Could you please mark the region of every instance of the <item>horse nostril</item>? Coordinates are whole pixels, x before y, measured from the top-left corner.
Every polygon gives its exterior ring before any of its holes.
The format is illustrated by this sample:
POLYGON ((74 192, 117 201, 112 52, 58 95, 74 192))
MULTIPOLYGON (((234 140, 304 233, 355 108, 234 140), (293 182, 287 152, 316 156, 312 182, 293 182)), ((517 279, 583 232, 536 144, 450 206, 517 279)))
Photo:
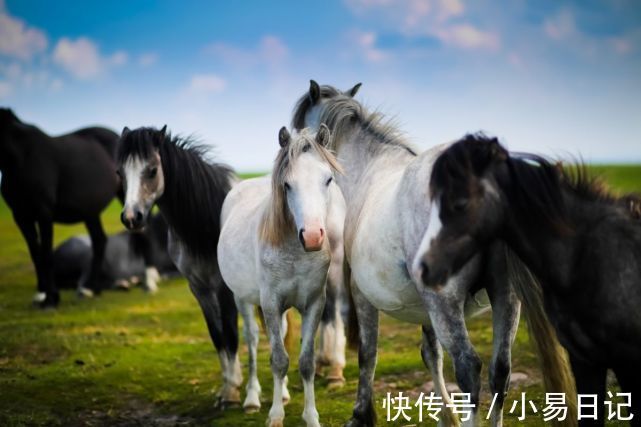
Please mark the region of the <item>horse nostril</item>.
POLYGON ((428 283, 429 275, 429 268, 425 261, 421 261, 421 279, 425 285, 426 284, 428 283))
POLYGON ((136 211, 135 214, 135 221, 139 223, 142 222, 143 218, 143 215, 141 211, 136 211))
POLYGON ((305 244, 303 234, 305 231, 305 229, 303 228, 299 230, 299 235, 298 235, 300 243, 304 246, 305 244))
POLYGON ((123 225, 127 225, 127 220, 125 214, 124 210, 123 212, 122 210, 120 217, 121 222, 123 225))
POLYGON ((322 228, 320 228, 320 233, 321 239, 324 235, 324 229, 322 228))

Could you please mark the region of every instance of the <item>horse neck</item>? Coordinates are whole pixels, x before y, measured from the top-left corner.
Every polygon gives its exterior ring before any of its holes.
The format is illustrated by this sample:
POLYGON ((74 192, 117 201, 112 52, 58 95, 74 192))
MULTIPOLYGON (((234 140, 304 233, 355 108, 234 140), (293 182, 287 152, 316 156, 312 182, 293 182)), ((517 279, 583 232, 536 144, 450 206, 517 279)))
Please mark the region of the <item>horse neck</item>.
MULTIPOLYGON (((171 231, 194 256, 210 256, 215 255, 215 250, 218 240, 220 229, 219 215, 223 197, 229 190, 229 179, 224 187, 220 187, 221 183, 214 182, 212 177, 200 172, 201 168, 196 168, 185 160, 189 156, 196 156, 183 149, 166 143, 161 152, 161 161, 164 175, 165 189, 157 203, 171 231), (177 175, 177 170, 189 170, 192 173, 177 175), (168 156, 173 156, 171 162, 166 160, 168 156)), ((205 162, 199 158, 198 161, 205 162)))
POLYGON ((406 168, 416 157, 412 155, 401 145, 394 146, 386 145, 361 124, 355 124, 342 138, 336 149, 336 154, 346 174, 336 179, 344 195, 346 200, 350 200, 354 194, 367 191, 368 187, 375 186, 378 179, 392 172, 406 168))
POLYGON ((411 264, 419 248, 420 244, 429 222, 430 211, 432 207, 429 186, 433 164, 439 156, 450 144, 441 144, 421 153, 410 162, 403 172, 396 196, 396 212, 395 219, 401 226, 400 232, 407 263, 411 264))
POLYGON ((36 145, 48 142, 52 138, 36 127, 19 122, 11 124, 5 131, 9 135, 2 144, 5 144, 0 153, 3 158, 1 163, 3 166, 3 172, 9 174, 21 171, 24 159, 28 152, 32 150, 36 145))
MULTIPOLYGON (((534 218, 531 212, 524 208, 514 209, 508 206, 508 212, 504 227, 501 233, 503 238, 536 276, 540 278, 542 287, 549 292, 559 291, 570 285, 573 273, 574 259, 577 248, 576 242, 581 240, 582 226, 570 229, 561 224, 555 225, 539 218, 534 218)), ((581 209, 571 195, 564 194, 564 198, 568 206, 567 211, 568 224, 581 224, 586 218, 580 213, 581 209)))

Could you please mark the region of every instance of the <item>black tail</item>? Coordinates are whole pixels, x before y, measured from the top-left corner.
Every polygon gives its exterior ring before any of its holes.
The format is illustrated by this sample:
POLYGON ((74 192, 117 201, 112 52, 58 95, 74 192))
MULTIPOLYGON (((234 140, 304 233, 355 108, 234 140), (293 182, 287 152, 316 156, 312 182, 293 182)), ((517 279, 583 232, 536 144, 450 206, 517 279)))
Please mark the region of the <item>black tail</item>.
POLYGON ((577 410, 575 382, 569 365, 567 353, 559 342, 554 328, 551 324, 544 310, 542 289, 536 278, 517 256, 506 245, 506 253, 509 276, 513 287, 522 303, 523 311, 526 317, 530 337, 534 339, 539 360, 546 392, 565 393, 568 410, 566 421, 558 425, 575 426, 577 422, 577 410))
POLYGON ((354 300, 353 298, 352 291, 351 269, 346 258, 343 263, 343 270, 345 289, 348 297, 347 300, 348 304, 347 325, 347 341, 349 348, 356 350, 358 349, 360 340, 359 337, 359 327, 354 300))

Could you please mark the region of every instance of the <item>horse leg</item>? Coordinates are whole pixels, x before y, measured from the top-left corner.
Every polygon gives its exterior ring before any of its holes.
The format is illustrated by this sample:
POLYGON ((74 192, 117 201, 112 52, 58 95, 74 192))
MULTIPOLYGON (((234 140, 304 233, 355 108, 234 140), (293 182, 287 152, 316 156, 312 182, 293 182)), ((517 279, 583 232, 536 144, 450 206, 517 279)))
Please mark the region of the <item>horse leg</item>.
MULTIPOLYGON (((287 338, 289 327, 287 317, 287 310, 281 316, 281 338, 285 346, 287 352, 291 351, 287 347, 286 336, 287 338)), ((291 397, 288 388, 288 377, 289 376, 285 375, 282 382, 282 396, 283 404, 286 405, 289 403, 291 397)))
MULTIPOLYGON (((576 358, 570 353, 570 361, 573 373, 575 378, 577 395, 585 395, 587 394, 596 395, 597 419, 585 418, 581 418, 581 416, 592 415, 594 411, 590 407, 588 411, 581 408, 580 402, 578 402, 578 424, 580 427, 593 426, 604 426, 604 409, 603 404, 606 395, 605 391, 606 387, 607 368, 593 365, 576 358)), ((591 406, 591 399, 586 403, 591 406)))
POLYGON ((157 285, 160 279, 160 275, 153 263, 152 249, 150 239, 149 231, 145 231, 142 233, 130 233, 130 241, 134 249, 134 251, 137 255, 142 257, 144 262, 145 267, 144 288, 150 293, 156 293, 158 289, 157 285))
POLYGON ((321 319, 320 332, 319 349, 317 359, 317 367, 329 365, 329 371, 327 375, 329 389, 342 387, 345 383, 345 379, 343 375, 343 370, 345 366, 345 348, 346 342, 345 331, 341 311, 341 293, 343 286, 342 258, 333 257, 330 266, 328 274, 327 293, 326 301, 321 319))
MULTIPOLYGON (((198 302, 205 318, 209 333, 219 356, 223 379, 223 386, 219 395, 220 401, 223 407, 229 404, 235 404, 240 402, 240 388, 242 381, 242 376, 237 354, 237 344, 235 349, 229 345, 228 338, 225 337, 225 332, 229 333, 224 324, 224 319, 223 306, 231 304, 228 300, 225 305, 222 300, 221 302, 212 281, 199 280, 196 276, 188 277, 190 288, 198 302)), ((234 313, 236 310, 232 295, 231 302, 234 313)), ((227 311, 231 310, 228 306, 227 311)), ((237 342, 237 333, 235 341, 237 342)), ((232 343, 234 339, 232 336, 232 343)))
POLYGON ((224 401, 236 403, 240 403, 240 390, 243 381, 241 367, 238 352, 239 335, 238 332, 238 310, 236 306, 233 293, 224 282, 218 270, 216 270, 216 274, 212 278, 216 292, 217 300, 220 304, 221 312, 223 346, 225 350, 221 358, 226 358, 226 371, 224 375, 227 391, 222 394, 224 401))
POLYGON ((430 318, 437 337, 453 359, 457 381, 462 393, 469 393, 471 399, 470 403, 474 405, 471 410, 472 414, 463 420, 463 425, 475 425, 479 407, 481 360, 471 344, 465 324, 464 313, 464 298, 455 293, 451 294, 443 291, 436 292, 426 287, 427 300, 430 318))
POLYGON ((459 421, 452 411, 447 405, 452 403, 448 392, 446 388, 445 380, 443 374, 443 358, 442 347, 436 336, 434 329, 431 325, 422 326, 422 338, 421 353, 422 359, 425 365, 430 371, 432 375, 434 386, 434 395, 442 397, 442 408, 438 418, 438 426, 455 426, 459 425, 459 421))
POLYGON ((306 308, 302 315, 302 339, 301 350, 299 358, 299 369, 301 377, 303 381, 305 401, 304 410, 302 416, 308 427, 320 427, 319 416, 315 403, 314 382, 315 369, 314 352, 314 338, 319 325, 322 313, 325 303, 325 295, 322 295, 306 308))
POLYGON ((358 323, 359 339, 358 359, 359 365, 359 380, 357 394, 357 399, 353 411, 352 418, 347 422, 346 426, 352 427, 361 426, 372 426, 376 424, 376 414, 373 399, 373 383, 377 358, 377 348, 379 316, 378 311, 364 296, 358 289, 357 286, 352 279, 351 288, 358 323))
POLYGON ((38 293, 34 295, 33 302, 35 304, 40 304, 45 300, 46 296, 43 279, 42 278, 41 255, 40 245, 38 239, 38 235, 35 222, 27 220, 14 214, 14 219, 20 230, 27 244, 28 248, 34 267, 36 275, 38 293))
POLYGON ((236 299, 236 303, 243 319, 243 328, 244 336, 248 349, 249 376, 246 388, 246 398, 243 404, 244 411, 247 413, 253 413, 259 411, 261 406, 260 400, 261 388, 257 375, 257 350, 259 338, 259 329, 255 318, 253 305, 236 299))
POLYGON ((89 275, 87 282, 79 284, 78 293, 81 296, 91 296, 91 294, 100 294, 102 287, 101 281, 102 277, 102 268, 107 238, 98 215, 89 219, 85 223, 86 227, 89 233, 91 241, 93 254, 89 275))
POLYGON ((511 348, 515 338, 519 323, 520 307, 520 302, 508 280, 506 261, 502 246, 500 251, 494 251, 489 263, 491 267, 487 269, 487 274, 485 280, 486 287, 492 308, 493 338, 493 352, 489 370, 489 379, 490 389, 494 403, 491 415, 491 426, 503 426, 503 406, 510 382, 511 364, 511 348))
POLYGON ((40 233, 41 265, 41 272, 42 288, 46 294, 45 300, 41 303, 41 307, 57 307, 60 298, 53 279, 53 222, 49 220, 40 220, 38 223, 40 233))
POLYGON ((267 298, 261 298, 261 304, 269 337, 271 349, 270 362, 273 378, 273 398, 267 422, 268 427, 282 427, 285 414, 284 410, 283 397, 284 382, 289 365, 289 357, 284 345, 282 329, 282 320, 283 312, 279 304, 271 301, 267 302, 267 298))

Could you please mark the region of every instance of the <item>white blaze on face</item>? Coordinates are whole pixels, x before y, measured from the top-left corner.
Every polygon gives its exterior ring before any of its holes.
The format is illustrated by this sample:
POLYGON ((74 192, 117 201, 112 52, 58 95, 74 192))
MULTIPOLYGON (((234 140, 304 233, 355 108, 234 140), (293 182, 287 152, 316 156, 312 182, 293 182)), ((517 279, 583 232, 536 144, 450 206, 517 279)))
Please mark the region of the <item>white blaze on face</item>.
POLYGON ((305 229, 303 237, 313 248, 321 244, 324 237, 329 195, 327 181, 332 175, 329 166, 314 153, 310 151, 302 154, 295 160, 287 179, 290 189, 287 193, 288 206, 293 216, 298 231, 305 229))
POLYGON ((442 224, 440 218, 440 207, 438 202, 433 200, 430 210, 428 224, 427 228, 413 262, 413 269, 414 279, 420 283, 421 279, 422 269, 421 264, 423 259, 430 249, 432 244, 438 235, 442 228, 442 224))
POLYGON ((127 210, 140 203, 140 194, 142 174, 148 163, 139 158, 131 156, 124 164, 123 169, 125 177, 126 189, 124 209, 127 210))

